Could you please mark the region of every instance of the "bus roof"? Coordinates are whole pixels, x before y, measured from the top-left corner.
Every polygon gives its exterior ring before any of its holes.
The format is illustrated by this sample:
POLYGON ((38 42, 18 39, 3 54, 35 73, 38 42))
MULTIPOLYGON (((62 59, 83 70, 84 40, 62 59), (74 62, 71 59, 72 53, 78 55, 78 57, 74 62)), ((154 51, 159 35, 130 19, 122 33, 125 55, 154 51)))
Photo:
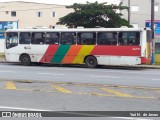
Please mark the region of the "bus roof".
POLYGON ((106 31, 117 31, 115 32, 122 31, 138 31, 151 30, 147 28, 69 28, 65 29, 67 28, 63 29, 62 28, 60 29, 9 29, 5 32, 74 32, 72 31, 77 32, 81 32, 85 31, 88 32, 103 31, 101 32, 106 31))

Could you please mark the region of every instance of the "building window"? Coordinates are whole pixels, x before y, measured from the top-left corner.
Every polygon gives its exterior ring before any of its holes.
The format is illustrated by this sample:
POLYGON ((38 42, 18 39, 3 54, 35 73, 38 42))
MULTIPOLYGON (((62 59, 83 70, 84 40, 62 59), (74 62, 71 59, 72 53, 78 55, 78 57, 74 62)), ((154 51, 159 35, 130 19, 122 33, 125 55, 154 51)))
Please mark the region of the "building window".
POLYGON ((16 17, 16 11, 11 11, 11 15, 12 17, 16 17))
POLYGON ((56 12, 51 12, 51 17, 56 17, 56 12))
POLYGON ((139 6, 135 5, 133 6, 131 6, 131 11, 136 12, 140 11, 139 10, 139 6))
POLYGON ((37 12, 37 17, 42 17, 42 12, 37 12))
POLYGON ((157 12, 158 12, 158 6, 154 6, 154 11, 157 12))

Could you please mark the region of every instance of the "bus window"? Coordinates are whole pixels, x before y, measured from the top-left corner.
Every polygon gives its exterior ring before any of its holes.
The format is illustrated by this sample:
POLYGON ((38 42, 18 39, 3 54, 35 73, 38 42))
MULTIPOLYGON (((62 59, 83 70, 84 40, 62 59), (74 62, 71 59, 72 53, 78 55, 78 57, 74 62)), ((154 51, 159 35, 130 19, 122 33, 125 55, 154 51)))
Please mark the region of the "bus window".
POLYGON ((96 44, 96 32, 80 32, 78 33, 77 44, 84 45, 92 45, 96 44))
POLYGON ((97 44, 100 45, 117 45, 117 32, 99 32, 97 38, 97 44))
POLYGON ((33 32, 32 35, 31 43, 34 44, 44 44, 45 37, 45 33, 39 32, 33 32))
POLYGON ((9 32, 8 34, 7 32, 6 43, 6 48, 8 49, 14 47, 18 45, 18 33, 16 32, 9 32))
POLYGON ((60 37, 59 33, 49 32, 48 33, 47 31, 45 40, 46 44, 59 44, 59 35, 60 37))
POLYGON ((27 32, 21 32, 20 34, 19 43, 22 44, 30 44, 31 40, 31 33, 27 32))
POLYGON ((62 32, 61 34, 61 38, 60 43, 63 44, 76 44, 76 33, 74 32, 62 32))
POLYGON ((119 38, 118 39, 119 45, 139 45, 140 43, 140 32, 119 32, 119 38))

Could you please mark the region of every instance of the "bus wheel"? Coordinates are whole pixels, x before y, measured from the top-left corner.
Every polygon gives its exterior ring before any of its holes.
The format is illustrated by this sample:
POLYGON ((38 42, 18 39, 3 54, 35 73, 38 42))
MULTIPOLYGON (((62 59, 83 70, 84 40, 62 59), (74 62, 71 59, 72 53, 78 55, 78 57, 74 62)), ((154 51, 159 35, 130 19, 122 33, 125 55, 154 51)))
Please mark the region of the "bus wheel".
POLYGON ((26 66, 29 66, 31 64, 31 60, 29 55, 25 54, 26 55, 22 55, 20 58, 21 63, 26 66))
POLYGON ((93 56, 88 56, 85 60, 85 65, 89 68, 95 68, 97 65, 97 59, 93 56))

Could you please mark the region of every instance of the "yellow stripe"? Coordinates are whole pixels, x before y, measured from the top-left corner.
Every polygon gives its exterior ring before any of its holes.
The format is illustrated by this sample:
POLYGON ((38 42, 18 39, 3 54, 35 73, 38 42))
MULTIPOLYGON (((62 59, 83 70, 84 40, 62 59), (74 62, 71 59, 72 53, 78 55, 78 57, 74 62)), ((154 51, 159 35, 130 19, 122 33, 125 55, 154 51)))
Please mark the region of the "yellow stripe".
POLYGON ((99 88, 102 90, 113 94, 117 96, 124 97, 134 97, 128 94, 123 93, 118 91, 105 88, 99 88))
POLYGON ((13 82, 6 82, 6 89, 16 89, 16 87, 13 82))
POLYGON ((83 64, 84 58, 85 56, 90 55, 90 54, 95 46, 93 45, 83 45, 81 49, 75 58, 73 62, 74 63, 76 63, 83 64))
POLYGON ((52 84, 51 86, 55 89, 59 91, 59 92, 66 93, 71 93, 73 92, 62 87, 52 84))

